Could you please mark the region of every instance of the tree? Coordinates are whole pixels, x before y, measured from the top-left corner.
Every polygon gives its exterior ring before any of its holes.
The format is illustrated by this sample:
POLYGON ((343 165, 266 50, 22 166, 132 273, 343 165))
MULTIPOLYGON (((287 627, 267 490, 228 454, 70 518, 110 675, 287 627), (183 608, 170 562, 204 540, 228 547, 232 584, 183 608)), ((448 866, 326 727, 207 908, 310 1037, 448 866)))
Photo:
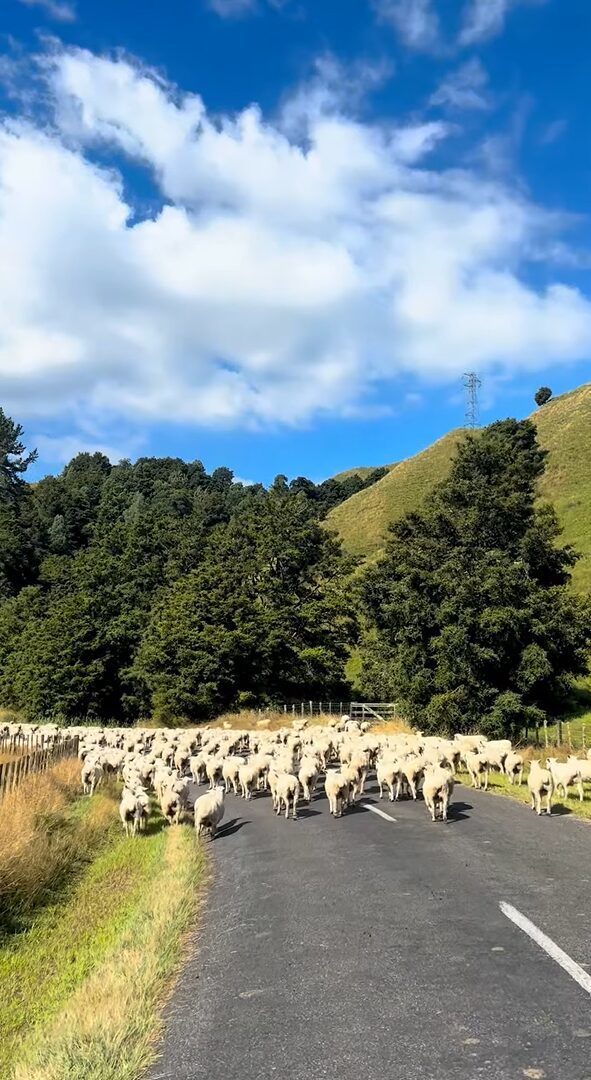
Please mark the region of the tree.
POLYGON ((539 408, 549 401, 552 396, 552 391, 549 387, 543 386, 538 389, 538 390, 534 396, 534 399, 539 408))
POLYGON ((355 636, 356 622, 346 593, 345 573, 349 566, 334 538, 316 522, 303 495, 296 497, 277 488, 245 503, 228 524, 217 528, 211 535, 199 567, 177 580, 156 605, 133 667, 140 697, 143 692, 144 709, 161 717, 201 718, 237 704, 245 696, 262 705, 276 698, 309 695, 327 696, 343 687, 348 647, 355 636))
POLYGON ((25 445, 22 440, 23 430, 22 426, 16 423, 0 409, 0 501, 11 500, 21 490, 24 483, 23 476, 29 466, 37 460, 37 451, 33 450, 27 454, 25 445))
POLYGON ((366 576, 361 590, 369 624, 362 679, 367 692, 380 698, 396 698, 410 719, 426 730, 453 732, 477 728, 490 735, 513 735, 526 725, 538 722, 563 700, 572 676, 585 672, 591 635, 590 606, 568 592, 570 569, 577 558, 569 548, 558 546, 559 527, 552 507, 535 507, 536 484, 544 469, 545 454, 537 444, 535 426, 529 421, 506 420, 492 425, 477 435, 469 435, 459 449, 448 479, 435 490, 421 513, 410 514, 392 527, 386 555, 366 576))

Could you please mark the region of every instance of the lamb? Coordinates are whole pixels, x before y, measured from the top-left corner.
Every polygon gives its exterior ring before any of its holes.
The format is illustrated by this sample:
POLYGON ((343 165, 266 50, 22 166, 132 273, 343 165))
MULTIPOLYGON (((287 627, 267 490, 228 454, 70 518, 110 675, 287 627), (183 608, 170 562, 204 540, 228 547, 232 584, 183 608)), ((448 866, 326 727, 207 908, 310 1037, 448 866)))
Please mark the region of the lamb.
POLYGON ((464 759, 471 782, 471 786, 477 789, 483 788, 486 791, 488 787, 489 771, 489 762, 487 756, 483 753, 479 753, 472 751, 466 751, 464 754, 464 759))
POLYGON ((256 763, 254 765, 250 760, 242 764, 238 770, 238 781, 243 799, 250 799, 252 795, 252 791, 258 779, 259 773, 259 769, 256 763))
POLYGON ((274 804, 277 816, 281 813, 282 805, 285 804, 285 819, 289 818, 290 800, 292 807, 292 816, 295 821, 297 818, 297 804, 300 793, 300 786, 297 776, 283 772, 275 775, 274 790, 274 804))
POLYGON ((92 796, 96 788, 100 783, 103 777, 103 768, 101 764, 94 759, 85 759, 81 773, 81 780, 83 788, 83 793, 92 796))
POLYGON ((433 822, 440 816, 442 821, 447 821, 448 807, 451 796, 453 792, 454 783, 451 771, 438 766, 425 769, 423 788, 423 796, 433 822))
POLYGON ((324 787, 329 803, 329 813, 336 817, 342 817, 343 802, 348 801, 349 793, 349 786, 348 782, 341 772, 336 770, 330 770, 326 775, 324 787))
POLYGON ((542 795, 546 794, 546 814, 551 815, 551 801, 554 788, 554 784, 552 773, 548 770, 541 767, 539 761, 534 759, 531 763, 527 782, 531 800, 531 809, 540 815, 542 811, 541 807, 542 795))
POLYGON ((547 767, 551 774, 555 789, 558 793, 559 787, 563 789, 565 799, 568 794, 567 789, 569 785, 576 783, 580 801, 582 802, 584 797, 581 775, 579 765, 576 759, 571 758, 566 762, 559 762, 552 757, 547 759, 547 767))
POLYGON ((194 820, 197 837, 201 838, 203 832, 209 830, 211 841, 215 838, 218 826, 224 815, 225 808, 224 803, 226 789, 222 786, 218 786, 196 799, 194 810, 194 820))
POLYGON ((517 783, 521 785, 523 777, 523 768, 524 764, 523 757, 517 753, 512 751, 505 757, 504 767, 505 773, 511 783, 517 783))

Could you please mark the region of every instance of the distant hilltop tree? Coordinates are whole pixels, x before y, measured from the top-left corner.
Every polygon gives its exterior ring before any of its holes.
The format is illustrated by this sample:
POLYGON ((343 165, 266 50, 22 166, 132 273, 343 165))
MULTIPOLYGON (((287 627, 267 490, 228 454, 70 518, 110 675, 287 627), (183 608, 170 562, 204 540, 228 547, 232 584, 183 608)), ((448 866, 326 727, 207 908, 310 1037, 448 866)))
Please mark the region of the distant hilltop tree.
POLYGON ((552 396, 552 391, 549 387, 543 386, 539 388, 534 396, 534 399, 537 405, 541 407, 542 406, 549 401, 552 396))

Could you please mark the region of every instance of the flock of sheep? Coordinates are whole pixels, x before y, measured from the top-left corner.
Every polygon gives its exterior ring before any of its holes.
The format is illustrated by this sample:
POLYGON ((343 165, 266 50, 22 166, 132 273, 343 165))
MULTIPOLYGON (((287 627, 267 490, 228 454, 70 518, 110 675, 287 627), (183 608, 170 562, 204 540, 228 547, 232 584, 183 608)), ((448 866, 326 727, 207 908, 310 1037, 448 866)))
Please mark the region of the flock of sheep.
MULTIPOLYGON (((68 733, 79 737, 82 791, 91 796, 106 774, 116 775, 124 782, 118 811, 127 835, 145 829, 154 797, 166 821, 175 825, 192 813, 198 837, 208 832, 212 839, 224 814, 225 795, 230 792, 247 800, 258 794, 269 793, 274 812, 296 819, 299 800, 309 803, 322 779, 330 814, 339 818, 362 797, 369 771, 374 769, 381 799, 387 791, 391 802, 405 795, 416 800, 420 791, 432 820, 446 820, 457 768, 464 765, 473 787, 487 789, 490 770, 502 771, 511 783, 522 783, 525 761, 508 740, 489 740, 477 735, 456 735, 451 739, 406 732, 391 734, 374 732, 366 725, 344 716, 332 719, 324 726, 308 726, 306 719, 297 718, 290 727, 271 732, 263 719, 255 731, 233 730, 228 727, 193 729, 132 729, 72 727, 68 733), (208 784, 208 791, 192 800, 193 785, 208 784)), ((591 780, 591 750, 586 760, 570 756, 565 763, 549 757, 546 768, 532 760, 527 781, 533 810, 541 815, 543 798, 550 814, 552 795, 575 784, 582 801, 584 781, 591 780)), ((49 741, 54 735, 52 725, 41 729, 49 741)))

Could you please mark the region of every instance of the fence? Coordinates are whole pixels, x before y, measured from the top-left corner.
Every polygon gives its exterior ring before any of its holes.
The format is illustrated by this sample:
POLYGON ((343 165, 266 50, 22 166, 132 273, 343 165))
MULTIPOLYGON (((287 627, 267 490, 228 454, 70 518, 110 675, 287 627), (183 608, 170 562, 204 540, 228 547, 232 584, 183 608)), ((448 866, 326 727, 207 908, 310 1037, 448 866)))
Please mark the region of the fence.
POLYGON ((533 729, 525 729, 523 743, 531 743, 545 749, 557 747, 575 751, 581 750, 586 751, 589 746, 589 740, 585 722, 569 721, 558 720, 550 726, 546 721, 533 729))
POLYGON ((308 700, 304 701, 277 704, 277 709, 288 715, 296 716, 333 715, 339 716, 345 714, 355 719, 381 722, 396 718, 397 714, 396 703, 378 703, 335 701, 317 701, 308 700))
POLYGON ((34 736, 24 739, 16 738, 16 744, 13 737, 0 739, 0 752, 14 752, 17 756, 10 760, 0 764, 0 799, 6 794, 14 789, 28 776, 44 771, 60 760, 76 756, 78 752, 78 737, 62 736, 54 740, 51 745, 44 744, 40 737, 33 743, 34 736))

